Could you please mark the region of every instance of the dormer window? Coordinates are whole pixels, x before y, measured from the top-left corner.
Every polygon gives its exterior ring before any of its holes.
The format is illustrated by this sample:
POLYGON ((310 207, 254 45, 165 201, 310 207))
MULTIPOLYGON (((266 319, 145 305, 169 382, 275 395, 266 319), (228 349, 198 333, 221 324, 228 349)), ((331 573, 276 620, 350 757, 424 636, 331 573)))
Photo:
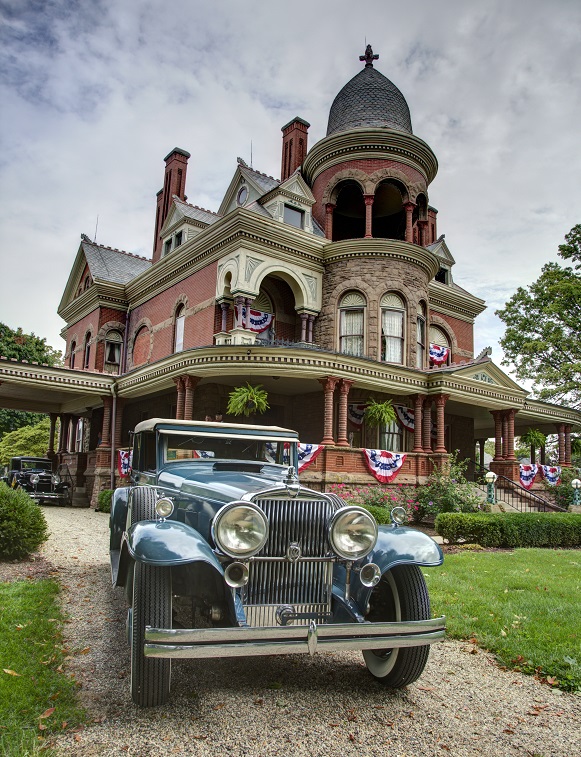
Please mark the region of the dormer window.
POLYGON ((167 255, 170 251, 171 253, 172 245, 172 240, 168 239, 164 244, 163 252, 163 256, 167 255))
POLYGON ((435 280, 441 283, 446 284, 450 284, 450 273, 448 268, 441 267, 435 277, 435 280))
POLYGON ((285 204, 284 207, 284 214, 283 218, 284 222, 297 228, 302 229, 304 228, 304 211, 290 206, 285 204))
POLYGON ((174 238, 174 249, 180 246, 183 242, 183 232, 181 231, 177 233, 176 234, 174 238))

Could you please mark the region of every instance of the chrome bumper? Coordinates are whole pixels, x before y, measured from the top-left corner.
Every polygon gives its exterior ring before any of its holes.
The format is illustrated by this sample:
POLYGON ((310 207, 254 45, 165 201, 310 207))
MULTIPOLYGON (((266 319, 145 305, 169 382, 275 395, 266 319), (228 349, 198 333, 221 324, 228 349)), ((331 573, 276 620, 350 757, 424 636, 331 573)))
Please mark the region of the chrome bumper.
POLYGON ((308 653, 312 655, 317 651, 336 651, 392 648, 422 646, 443 640, 445 632, 445 616, 422 621, 370 623, 326 624, 317 625, 314 621, 308 626, 288 626, 257 628, 245 627, 201 629, 161 629, 146 626, 144 652, 145 657, 176 658, 210 658, 308 653))

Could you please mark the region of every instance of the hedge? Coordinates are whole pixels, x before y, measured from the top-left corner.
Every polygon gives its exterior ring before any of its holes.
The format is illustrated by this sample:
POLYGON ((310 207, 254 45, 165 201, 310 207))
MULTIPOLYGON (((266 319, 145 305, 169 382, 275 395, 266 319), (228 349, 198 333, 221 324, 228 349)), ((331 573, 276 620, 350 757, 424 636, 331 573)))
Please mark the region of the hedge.
POLYGON ((36 502, 23 490, 15 490, 8 487, 4 482, 0 482, 0 560, 12 560, 21 559, 36 551, 44 541, 48 540, 48 528, 43 512, 36 502))
POLYGON ((115 490, 105 489, 100 491, 98 495, 98 504, 96 510, 100 512, 107 513, 111 512, 112 497, 115 490))
POLYGON ((477 543, 484 547, 500 547, 504 548, 525 547, 581 547, 581 514, 565 513, 503 513, 499 514, 477 513, 442 513, 436 517, 435 528, 438 534, 452 543, 462 540, 473 543, 477 543))

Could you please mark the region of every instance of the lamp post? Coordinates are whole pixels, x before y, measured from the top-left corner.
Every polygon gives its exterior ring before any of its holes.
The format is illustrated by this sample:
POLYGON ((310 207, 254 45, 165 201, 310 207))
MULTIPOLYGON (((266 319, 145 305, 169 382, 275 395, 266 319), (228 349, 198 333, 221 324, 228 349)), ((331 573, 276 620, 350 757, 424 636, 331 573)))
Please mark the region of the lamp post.
POLYGON ((485 476, 485 478, 487 485, 487 498, 486 500, 487 504, 494 505, 495 503, 495 483, 497 479, 497 475, 492 471, 488 471, 485 476))
POLYGON ((573 489, 573 499, 572 504, 576 506, 581 505, 581 480, 576 478, 571 481, 571 485, 573 489))

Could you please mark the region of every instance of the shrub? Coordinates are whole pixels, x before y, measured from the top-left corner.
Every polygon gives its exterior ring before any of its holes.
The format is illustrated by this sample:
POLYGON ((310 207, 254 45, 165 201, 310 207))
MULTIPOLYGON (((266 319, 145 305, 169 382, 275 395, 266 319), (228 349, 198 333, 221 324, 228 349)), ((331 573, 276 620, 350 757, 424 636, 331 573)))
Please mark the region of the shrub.
POLYGON ((449 466, 447 470, 436 466, 430 475, 426 485, 417 487, 416 491, 417 509, 413 509, 412 515, 415 522, 419 522, 427 518, 436 516, 441 513, 458 512, 477 512, 484 507, 484 502, 477 487, 466 479, 465 475, 468 461, 458 461, 456 453, 449 456, 449 466))
POLYGON ((48 539, 48 531, 46 521, 43 513, 39 506, 22 490, 13 490, 4 483, 0 481, 0 559, 22 559, 38 549, 41 544, 48 539))
POLYGON ((581 514, 565 513, 505 513, 499 514, 477 513, 442 513, 436 517, 435 526, 437 533, 452 543, 462 540, 477 543, 484 547, 514 548, 519 547, 581 547, 581 514))
POLYGON ((329 491, 343 498, 348 504, 361 506, 371 512, 379 524, 387 524, 391 522, 390 514, 392 509, 396 507, 402 507, 408 512, 408 520, 412 519, 413 508, 416 504, 414 487, 406 487, 402 485, 388 488, 381 485, 363 486, 350 486, 343 484, 333 484, 329 487, 329 491))
POLYGON ((98 502, 96 510, 100 512, 107 513, 111 512, 112 497, 114 492, 110 489, 105 489, 100 491, 98 495, 98 502))
POLYGON ((568 509, 573 503, 573 489, 571 485, 571 481, 576 478, 580 478, 580 471, 576 468, 562 467, 560 478, 560 483, 556 485, 549 485, 544 478, 542 479, 544 488, 547 495, 559 506, 568 509))

